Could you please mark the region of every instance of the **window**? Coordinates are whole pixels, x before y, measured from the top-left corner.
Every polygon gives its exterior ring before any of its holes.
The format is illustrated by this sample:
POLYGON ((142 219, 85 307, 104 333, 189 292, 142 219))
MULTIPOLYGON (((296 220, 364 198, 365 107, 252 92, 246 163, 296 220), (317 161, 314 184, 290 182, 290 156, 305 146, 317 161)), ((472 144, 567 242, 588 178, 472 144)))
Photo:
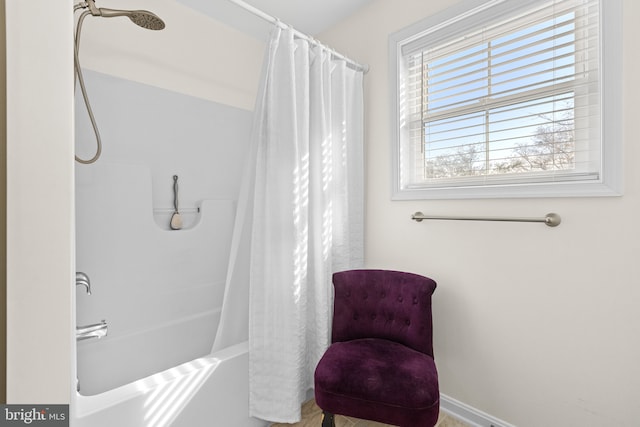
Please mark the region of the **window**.
POLYGON ((393 106, 394 176, 393 197, 397 199, 437 198, 574 196, 619 195, 621 190, 620 79, 621 71, 620 0, 467 0, 456 7, 390 36, 391 70, 395 92, 393 106))

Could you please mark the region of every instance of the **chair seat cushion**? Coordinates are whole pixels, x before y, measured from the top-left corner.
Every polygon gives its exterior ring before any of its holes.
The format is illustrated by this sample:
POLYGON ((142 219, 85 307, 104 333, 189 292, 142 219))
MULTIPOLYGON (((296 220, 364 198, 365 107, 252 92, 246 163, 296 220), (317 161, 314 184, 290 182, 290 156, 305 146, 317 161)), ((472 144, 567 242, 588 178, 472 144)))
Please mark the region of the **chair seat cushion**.
POLYGON ((324 410, 334 413, 385 422, 397 425, 411 425, 409 419, 419 423, 422 417, 432 418, 434 413, 436 420, 439 408, 439 391, 436 367, 433 359, 429 356, 400 344, 382 339, 366 338, 349 341, 333 343, 327 350, 317 366, 315 374, 315 391, 317 404, 324 410))

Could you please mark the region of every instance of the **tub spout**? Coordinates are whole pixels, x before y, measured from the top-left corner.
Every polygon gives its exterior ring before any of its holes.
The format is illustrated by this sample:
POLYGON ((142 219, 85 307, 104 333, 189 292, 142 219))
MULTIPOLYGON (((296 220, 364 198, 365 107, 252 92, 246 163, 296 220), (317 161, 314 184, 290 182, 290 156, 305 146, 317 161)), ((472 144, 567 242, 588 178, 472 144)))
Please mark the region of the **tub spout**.
POLYGON ((82 272, 76 272, 76 286, 84 286, 86 289, 86 293, 91 296, 91 287, 90 280, 87 274, 86 274, 82 272))
POLYGON ((79 341, 94 338, 101 338, 107 335, 108 331, 108 326, 105 320, 103 320, 99 323, 91 324, 89 325, 76 327, 76 337, 77 341, 79 341))

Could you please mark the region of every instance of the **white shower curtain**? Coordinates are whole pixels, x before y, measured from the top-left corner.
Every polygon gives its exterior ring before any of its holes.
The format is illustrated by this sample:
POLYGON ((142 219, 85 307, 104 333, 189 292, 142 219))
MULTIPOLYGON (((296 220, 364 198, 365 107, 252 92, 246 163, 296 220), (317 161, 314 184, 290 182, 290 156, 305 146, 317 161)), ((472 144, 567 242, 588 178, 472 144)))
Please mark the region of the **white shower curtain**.
POLYGON ((293 31, 276 26, 269 43, 262 88, 257 102, 252 153, 255 163, 249 170, 248 205, 252 205, 249 311, 250 383, 250 410, 252 416, 275 422, 295 422, 300 420, 300 407, 313 385, 313 374, 316 364, 329 343, 332 308, 332 272, 363 266, 363 73, 349 68, 345 61, 335 60, 327 49, 296 38, 293 31))

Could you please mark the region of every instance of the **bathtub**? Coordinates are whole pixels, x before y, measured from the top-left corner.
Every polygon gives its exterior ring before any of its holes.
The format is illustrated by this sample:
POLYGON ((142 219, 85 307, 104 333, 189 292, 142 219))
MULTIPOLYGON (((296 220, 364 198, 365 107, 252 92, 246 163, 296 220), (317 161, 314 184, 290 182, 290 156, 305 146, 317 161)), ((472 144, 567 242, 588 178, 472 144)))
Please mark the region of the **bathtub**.
MULTIPOLYGON (((77 383, 80 393, 85 396, 100 394, 201 357, 210 354, 220 315, 220 308, 210 310, 204 310, 175 319, 158 321, 140 328, 130 328, 118 321, 108 322, 108 335, 104 338, 81 341, 77 343, 77 383)), ((198 288, 199 292, 181 292, 173 295, 176 301, 190 302, 196 296, 209 294, 210 286, 198 288)), ((149 312, 147 317, 153 317, 153 313, 149 312)))
POLYGON ((213 354, 202 357, 120 387, 92 396, 75 395, 73 407, 74 413, 72 427, 162 427, 166 426, 179 427, 265 427, 269 423, 249 416, 248 402, 249 398, 248 383, 248 342, 243 342, 221 350, 213 354))
POLYGON ((76 270, 86 273, 91 278, 91 295, 82 286, 76 289, 76 325, 84 326, 105 320, 108 326, 107 337, 78 342, 75 347, 77 356, 77 375, 80 391, 73 397, 71 423, 73 427, 206 427, 259 427, 267 423, 248 417, 248 345, 238 338, 233 345, 211 353, 221 315, 235 212, 235 201, 228 199, 203 199, 195 213, 197 221, 187 222, 183 230, 169 230, 167 217, 156 222, 157 215, 168 215, 163 210, 158 213, 152 199, 151 172, 143 165, 104 162, 87 167, 76 167, 76 270))

